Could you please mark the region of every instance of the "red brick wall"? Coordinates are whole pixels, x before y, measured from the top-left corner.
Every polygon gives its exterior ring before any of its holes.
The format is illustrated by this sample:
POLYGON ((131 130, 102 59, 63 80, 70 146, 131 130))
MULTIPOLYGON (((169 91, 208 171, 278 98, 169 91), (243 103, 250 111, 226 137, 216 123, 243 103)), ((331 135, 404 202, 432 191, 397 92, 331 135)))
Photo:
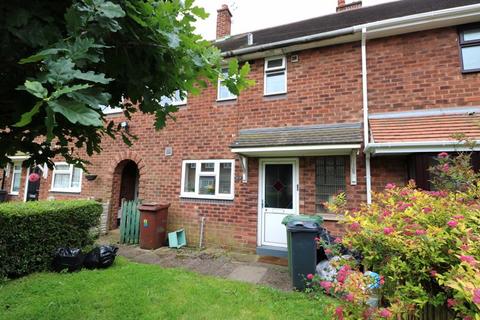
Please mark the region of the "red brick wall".
POLYGON ((452 27, 397 36, 369 41, 367 46, 368 54, 368 71, 369 109, 370 113, 411 110, 447 107, 480 105, 479 89, 480 85, 480 73, 462 74, 460 64, 457 29, 452 27))

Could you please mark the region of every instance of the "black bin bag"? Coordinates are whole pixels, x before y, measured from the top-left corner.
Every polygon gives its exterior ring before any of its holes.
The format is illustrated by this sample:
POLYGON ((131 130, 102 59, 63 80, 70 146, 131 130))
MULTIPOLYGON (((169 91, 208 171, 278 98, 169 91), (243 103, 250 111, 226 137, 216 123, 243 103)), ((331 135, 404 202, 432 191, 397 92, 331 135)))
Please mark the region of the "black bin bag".
POLYGON ((84 261, 84 255, 80 249, 76 248, 58 248, 55 254, 52 265, 54 271, 59 272, 65 270, 72 272, 80 270, 82 268, 84 261))
POLYGON ((106 268, 112 265, 115 259, 118 249, 116 246, 103 245, 98 247, 93 248, 86 256, 84 262, 84 266, 89 269, 102 268, 106 268))

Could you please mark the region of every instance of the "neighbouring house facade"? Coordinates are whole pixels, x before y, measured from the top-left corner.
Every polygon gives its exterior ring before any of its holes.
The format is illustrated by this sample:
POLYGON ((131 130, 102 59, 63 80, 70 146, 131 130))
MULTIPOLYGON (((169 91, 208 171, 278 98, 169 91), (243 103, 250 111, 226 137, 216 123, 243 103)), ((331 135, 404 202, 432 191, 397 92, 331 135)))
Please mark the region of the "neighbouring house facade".
MULTIPOLYGON (((216 45, 222 50, 225 60, 234 57, 251 64, 251 77, 257 83, 236 98, 223 86, 211 86, 198 96, 173 97, 171 102, 180 105, 175 121, 170 121, 165 129, 155 132, 151 116, 136 114, 129 121, 114 109, 107 108, 108 117, 124 124, 124 128, 139 138, 130 149, 120 140, 105 139, 102 153, 91 158, 89 174, 59 161, 54 171, 42 167, 21 168, 26 155, 14 155, 3 182, 11 200, 93 198, 99 199, 106 204, 109 228, 117 228, 117 214, 122 198, 130 200, 138 198, 150 202, 170 203, 168 222, 170 230, 185 228, 190 245, 198 243, 201 219, 205 218, 205 243, 271 255, 284 255, 286 245, 285 229, 280 222, 286 214, 322 214, 328 229, 334 234, 341 234, 340 217, 328 213, 323 204, 340 192, 345 192, 349 206, 353 208, 371 200, 371 193, 382 189, 389 181, 401 185, 414 178, 422 189, 429 189, 428 169, 435 154, 442 151, 453 152, 467 149, 452 138, 452 134, 461 133, 474 140, 480 140, 480 0, 406 0, 361 8, 361 2, 348 3, 338 0, 338 13, 245 34, 230 36, 231 14, 227 6, 218 9, 216 45), (27 178, 33 170, 41 175, 39 182, 29 183, 27 178)), ((473 165, 478 167, 479 157, 475 152, 473 165)))

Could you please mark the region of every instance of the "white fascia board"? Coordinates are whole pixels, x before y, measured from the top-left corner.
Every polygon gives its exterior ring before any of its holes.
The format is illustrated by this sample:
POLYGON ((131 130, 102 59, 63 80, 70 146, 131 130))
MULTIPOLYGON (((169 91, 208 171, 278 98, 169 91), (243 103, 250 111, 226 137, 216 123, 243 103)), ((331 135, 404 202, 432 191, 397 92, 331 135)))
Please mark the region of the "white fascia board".
POLYGON ((232 148, 231 152, 246 156, 255 157, 296 156, 305 156, 328 155, 349 155, 352 150, 361 148, 361 144, 339 144, 335 145, 316 145, 294 146, 283 146, 261 147, 232 148))
POLYGON ((374 155, 385 155, 417 153, 425 153, 448 152, 475 151, 480 151, 480 141, 475 141, 477 145, 473 149, 470 147, 456 141, 434 141, 430 142, 415 142, 393 143, 371 143, 366 146, 365 151, 370 151, 374 155))

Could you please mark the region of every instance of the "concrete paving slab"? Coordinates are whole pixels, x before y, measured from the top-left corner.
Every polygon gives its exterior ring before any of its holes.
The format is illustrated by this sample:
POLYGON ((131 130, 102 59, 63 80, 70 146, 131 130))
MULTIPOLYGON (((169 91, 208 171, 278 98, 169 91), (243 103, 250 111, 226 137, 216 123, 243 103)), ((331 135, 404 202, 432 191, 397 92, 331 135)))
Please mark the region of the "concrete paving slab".
POLYGON ((159 264, 161 260, 159 256, 152 252, 146 252, 148 253, 144 253, 133 258, 132 260, 136 262, 150 264, 159 264))
POLYGON ((239 266, 234 269, 227 278, 229 279, 247 282, 254 283, 259 283, 266 273, 268 269, 264 267, 251 266, 247 265, 242 265, 244 266, 239 266))

